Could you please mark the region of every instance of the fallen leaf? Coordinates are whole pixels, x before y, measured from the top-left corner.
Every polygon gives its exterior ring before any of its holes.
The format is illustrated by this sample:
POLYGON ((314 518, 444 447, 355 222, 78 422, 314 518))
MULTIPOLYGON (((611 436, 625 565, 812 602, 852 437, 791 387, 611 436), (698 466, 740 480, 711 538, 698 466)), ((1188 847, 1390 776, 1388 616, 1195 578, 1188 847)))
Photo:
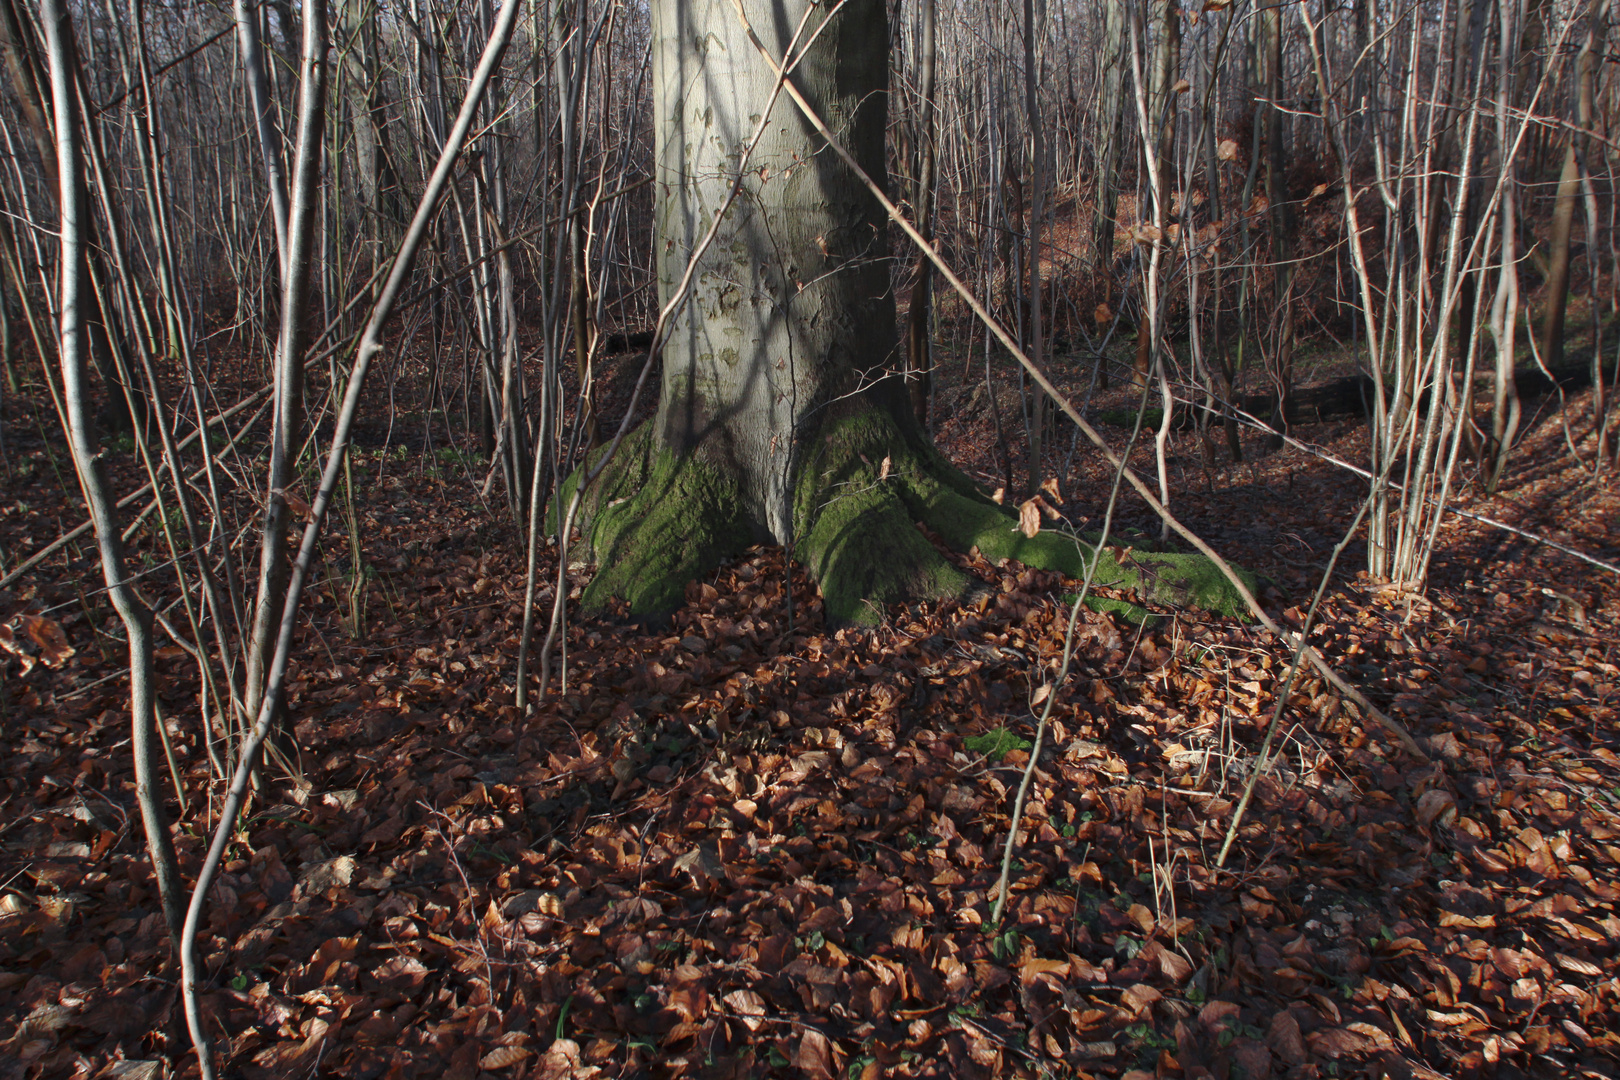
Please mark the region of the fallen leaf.
POLYGON ((40 662, 53 669, 59 667, 75 654, 76 649, 69 643, 61 626, 54 621, 40 616, 26 614, 21 617, 26 634, 33 640, 40 650, 40 662))
POLYGON ((333 888, 348 887, 353 879, 357 864, 351 856, 344 855, 312 865, 300 875, 299 884, 305 896, 320 895, 333 888))
POLYGON ((1041 531, 1041 517, 1038 497, 1024 501, 1019 508, 1019 529, 1027 538, 1033 538, 1041 531))
POLYGON ((832 1045, 825 1035, 815 1029, 805 1029, 801 1036, 793 1057, 793 1066, 803 1074, 815 1080, 831 1080, 835 1074, 832 1045))
POLYGON ((750 1031, 758 1031, 763 1024, 763 1018, 766 1014, 766 1006, 762 997, 752 990, 738 989, 723 996, 722 1002, 738 1016, 750 1031))
POLYGON ((532 1055, 532 1051, 527 1048, 519 1046, 500 1046, 495 1048, 479 1060, 480 1068, 488 1070, 504 1069, 523 1061, 532 1055))
POLYGON ((295 493, 281 489, 275 489, 273 493, 280 496, 293 513, 307 522, 313 517, 312 509, 309 503, 295 493))

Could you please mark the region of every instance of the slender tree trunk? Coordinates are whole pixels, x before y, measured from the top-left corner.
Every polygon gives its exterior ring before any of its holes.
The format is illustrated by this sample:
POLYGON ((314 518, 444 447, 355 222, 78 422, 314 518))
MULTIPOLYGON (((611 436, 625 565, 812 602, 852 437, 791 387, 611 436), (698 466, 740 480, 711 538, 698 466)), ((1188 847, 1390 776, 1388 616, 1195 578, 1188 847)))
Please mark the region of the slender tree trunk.
MULTIPOLYGON (((1026 118, 1029 129, 1031 192, 1029 202, 1027 247, 1028 271, 1026 276, 1029 313, 1028 354, 1037 368, 1045 362, 1045 334, 1041 269, 1042 227, 1045 210, 1046 158, 1044 125, 1037 91, 1039 54, 1037 44, 1045 28, 1037 25, 1034 0, 1024 0, 1024 82, 1026 118)), ((1045 434, 1051 406, 1043 391, 1032 385, 1029 414, 1027 491, 1032 496, 1039 491, 1044 469, 1045 434)))
POLYGON ((1121 145, 1125 137, 1125 74, 1127 65, 1126 4, 1123 0, 1108 0, 1103 5, 1104 26, 1100 60, 1103 65, 1102 85, 1097 123, 1102 144, 1097 163, 1095 206, 1092 227, 1093 262, 1095 271, 1106 280, 1111 279, 1118 196, 1118 175, 1122 158, 1121 145))
POLYGON ((263 165, 268 186, 279 262, 282 275, 286 273, 288 206, 279 126, 276 121, 276 106, 271 95, 258 28, 258 19, 248 0, 235 0, 233 5, 242 64, 263 165))
MULTIPOLYGON (((937 69, 936 0, 922 0, 922 39, 918 59, 920 69, 918 157, 914 203, 917 227, 931 244, 934 239, 934 191, 936 180, 936 110, 934 101, 937 69)), ((931 261, 924 255, 918 254, 915 265, 913 290, 908 318, 908 344, 909 386, 913 411, 925 430, 930 426, 929 407, 933 386, 933 362, 929 329, 933 272, 931 261)))
POLYGON ((1501 481, 1519 425, 1521 408, 1515 381, 1516 346, 1519 306, 1519 199, 1514 162, 1509 149, 1509 118, 1513 97, 1514 74, 1518 66, 1513 51, 1518 40, 1517 28, 1520 0, 1499 0, 1496 125, 1502 191, 1499 210, 1500 253, 1497 284, 1490 321, 1495 350, 1490 436, 1486 450, 1486 489, 1493 492, 1501 481))
POLYGON ((0 369, 3 369, 6 388, 14 396, 22 392, 15 364, 14 339, 10 298, 5 274, 0 271, 0 369))
MULTIPOLYGON (((1153 190, 1148 193, 1149 212, 1138 206, 1138 222, 1149 222, 1162 233, 1169 221, 1173 189, 1173 150, 1177 92, 1174 84, 1180 70, 1181 48, 1181 21, 1179 0, 1162 0, 1157 13, 1163 29, 1153 56, 1153 65, 1146 97, 1146 114, 1142 133, 1144 154, 1153 154, 1152 167, 1147 170, 1153 190)), ((1154 238, 1148 261, 1148 281, 1143 300, 1144 311, 1138 333, 1131 384, 1139 388, 1148 384, 1161 326, 1159 275, 1166 237, 1154 238)))
POLYGON ((1590 0, 1586 12, 1587 32, 1576 62, 1576 77, 1572 95, 1574 131, 1567 133, 1563 160, 1549 233, 1548 258, 1549 267, 1545 289, 1546 303, 1540 343, 1543 362, 1551 368, 1561 365, 1564 353, 1565 325, 1568 299, 1574 217, 1581 194, 1587 138, 1581 132, 1591 129, 1598 69, 1602 61, 1606 0, 1590 0))
POLYGON ((153 615, 128 578, 116 509, 103 474, 89 402, 87 371, 88 349, 85 310, 90 300, 83 247, 90 210, 81 178, 84 167, 74 79, 78 64, 71 22, 62 0, 41 0, 40 11, 47 52, 55 134, 54 172, 58 177, 59 232, 58 347, 70 448, 94 525, 107 593, 125 628, 128 643, 132 749, 136 779, 136 793, 163 912, 172 936, 178 938, 183 921, 183 891, 160 789, 153 661, 153 615))
POLYGON ((302 445, 304 422, 302 388, 309 286, 311 280, 325 109, 327 33, 325 0, 305 0, 304 18, 298 138, 289 204, 287 270, 281 305, 281 322, 273 370, 274 404, 268 466, 268 494, 262 523, 259 582, 247 658, 245 699, 248 716, 259 712, 270 656, 281 619, 288 572, 286 545, 292 513, 287 496, 297 477, 297 457, 302 445))
MULTIPOLYGON (((1271 424, 1278 432, 1287 433, 1292 389, 1295 325, 1294 280, 1294 231, 1296 227, 1286 179, 1287 159, 1283 130, 1283 47, 1282 7, 1270 5, 1261 15, 1262 48, 1265 59, 1265 94, 1269 101, 1263 108, 1266 132, 1266 193, 1268 201, 1272 263, 1274 317, 1278 320, 1275 345, 1270 359, 1275 401, 1271 424)), ((1282 445, 1281 436, 1272 436, 1269 441, 1274 449, 1282 445)))

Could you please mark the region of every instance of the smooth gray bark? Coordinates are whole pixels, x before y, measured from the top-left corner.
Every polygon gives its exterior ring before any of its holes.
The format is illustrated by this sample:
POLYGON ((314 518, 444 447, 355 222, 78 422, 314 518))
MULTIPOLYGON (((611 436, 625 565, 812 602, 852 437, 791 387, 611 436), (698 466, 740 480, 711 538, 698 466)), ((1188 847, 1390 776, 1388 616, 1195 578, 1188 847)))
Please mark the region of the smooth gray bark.
POLYGON ((287 226, 288 214, 286 182, 281 151, 281 134, 275 118, 275 106, 271 95, 258 28, 258 16, 250 7, 251 0, 234 0, 233 7, 243 70, 254 118, 254 125, 267 180, 282 275, 286 273, 287 226))
MULTIPOLYGON (((795 467, 827 404, 896 366, 898 344, 882 208, 788 101, 778 101, 752 158, 742 191, 698 264, 689 301, 676 317, 664 352, 661 395, 655 431, 661 446, 680 454, 692 451, 739 479, 747 517, 776 542, 792 543, 791 486, 795 467)), ((657 262, 661 300, 674 294, 691 255, 729 195, 736 165, 777 82, 728 0, 654 0, 653 7, 657 262)), ((881 0, 847 0, 821 29, 792 76, 798 87, 871 176, 884 177, 889 40, 886 10, 881 0)), ((780 59, 810 6, 806 0, 741 0, 760 40, 780 59)), ((810 15, 812 29, 828 16, 819 9, 810 15)))
POLYGON ((171 934, 178 936, 183 918, 180 880, 167 817, 158 788, 157 747, 153 677, 153 615, 134 589, 127 570, 114 503, 103 474, 90 403, 86 309, 92 301, 83 250, 89 211, 82 181, 83 157, 73 82, 77 61, 71 21, 61 0, 42 0, 41 10, 54 112, 56 174, 61 180, 58 192, 59 214, 58 351, 70 448, 95 530, 108 597, 126 629, 129 660, 132 756, 135 768, 137 798, 162 908, 171 934))
POLYGON ((268 493, 262 527, 260 570, 251 637, 248 645, 245 695, 247 716, 258 713, 267 669, 281 615, 288 570, 286 548, 292 513, 286 495, 296 476, 296 460, 303 440, 303 360, 306 338, 305 325, 312 260, 325 109, 327 26, 324 0, 307 0, 304 6, 304 36, 301 65, 298 141, 290 198, 285 272, 282 291, 281 324, 274 365, 275 399, 268 467, 268 493))

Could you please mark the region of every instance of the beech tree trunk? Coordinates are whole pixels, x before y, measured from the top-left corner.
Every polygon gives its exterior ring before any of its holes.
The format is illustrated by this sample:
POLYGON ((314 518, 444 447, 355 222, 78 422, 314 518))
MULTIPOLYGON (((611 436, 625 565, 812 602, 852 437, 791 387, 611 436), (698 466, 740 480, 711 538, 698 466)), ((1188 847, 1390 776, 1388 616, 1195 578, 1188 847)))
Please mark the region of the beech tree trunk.
MULTIPOLYGON (((787 100, 779 100, 763 139, 750 160, 751 176, 698 270, 691 293, 666 345, 657 437, 662 445, 681 454, 701 445, 738 475, 751 517, 765 534, 785 545, 793 540, 790 485, 794 462, 834 398, 860 390, 863 372, 893 367, 897 343, 885 239, 888 224, 880 207, 819 140, 787 100)), ((734 181, 730 162, 741 152, 775 83, 774 75, 750 43, 729 0, 665 0, 653 4, 659 286, 662 298, 672 290, 734 181)), ((844 5, 791 76, 872 175, 885 174, 888 16, 884 4, 861 0, 844 5)), ((771 5, 750 1, 747 8, 761 38, 779 54, 792 39, 808 4, 800 0, 771 5)))
MULTIPOLYGON (((782 543, 818 579, 828 619, 834 624, 880 621, 893 600, 957 596, 969 582, 916 528, 922 522, 952 547, 1080 574, 1095 553, 1068 536, 1046 531, 1026 539, 1008 515, 938 454, 917 422, 903 381, 883 208, 786 96, 777 98, 743 172, 742 187, 695 266, 689 298, 670 323, 657 415, 629 438, 582 503, 582 539, 600 566, 582 601, 589 610, 621 597, 634 615, 657 615, 680 606, 686 584, 757 541, 782 543)), ((676 297, 690 260, 730 193, 777 81, 730 0, 656 0, 652 3, 656 134, 656 254, 662 303, 676 297)), ((756 36, 779 63, 797 38, 804 54, 789 76, 835 137, 871 177, 884 179, 889 37, 884 0, 849 0, 837 7, 800 0, 740 0, 756 36)), ((1235 604, 1213 567, 1194 557, 1137 553, 1125 560, 1102 558, 1096 580, 1138 583, 1145 597, 1227 608, 1235 604)))

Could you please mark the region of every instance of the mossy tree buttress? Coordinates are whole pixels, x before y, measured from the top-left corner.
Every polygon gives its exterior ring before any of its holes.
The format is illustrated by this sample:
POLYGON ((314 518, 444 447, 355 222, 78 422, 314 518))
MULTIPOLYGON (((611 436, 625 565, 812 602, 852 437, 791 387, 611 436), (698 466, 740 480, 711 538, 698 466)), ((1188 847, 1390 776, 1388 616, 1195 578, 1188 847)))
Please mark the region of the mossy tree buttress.
MULTIPOLYGON (((583 504, 582 533, 600 571, 584 594, 587 609, 622 596, 636 614, 667 612, 680 605, 685 584, 756 541, 788 544, 822 587, 829 621, 875 622, 890 601, 958 595, 969 581, 918 532, 925 523, 954 546, 1078 573, 1093 556, 1088 547, 1052 534, 1025 540, 1011 518, 938 453, 913 417, 902 377, 884 210, 785 95, 776 99, 740 188, 694 271, 689 298, 669 326, 657 415, 628 439, 583 504)), ((656 138, 655 251, 661 302, 667 303, 728 196, 777 79, 728 0, 652 0, 653 73, 656 138)), ((810 42, 790 77, 870 176, 885 178, 889 28, 884 0, 811 5, 807 0, 740 0, 758 37, 780 59, 795 41, 810 42)), ((1144 555, 1127 561, 1104 556, 1103 583, 1140 583, 1146 598, 1232 608, 1215 575, 1182 556, 1144 555)))

